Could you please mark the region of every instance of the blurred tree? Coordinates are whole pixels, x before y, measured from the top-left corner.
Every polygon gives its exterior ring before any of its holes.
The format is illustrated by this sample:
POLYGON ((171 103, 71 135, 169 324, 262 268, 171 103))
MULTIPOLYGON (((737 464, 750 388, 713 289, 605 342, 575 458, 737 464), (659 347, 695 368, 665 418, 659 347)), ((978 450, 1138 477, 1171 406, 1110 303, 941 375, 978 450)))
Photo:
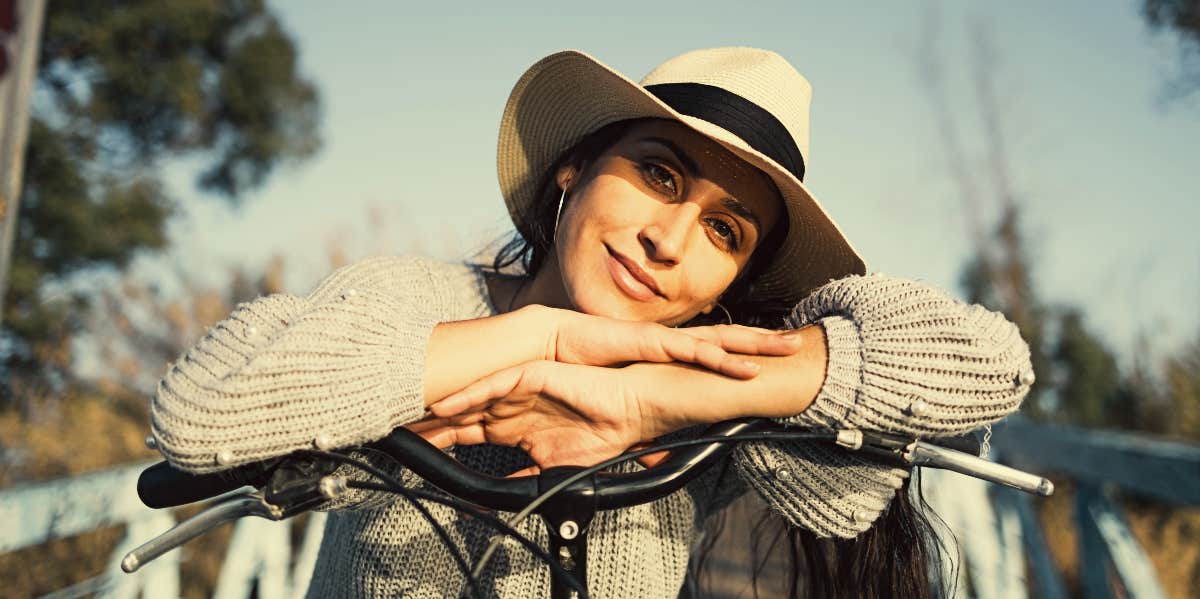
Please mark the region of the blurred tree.
POLYGON ((1009 105, 997 91, 999 55, 986 23, 976 21, 971 28, 971 74, 977 102, 975 106, 981 129, 981 167, 970 163, 967 136, 962 135, 956 114, 962 109, 952 104, 946 88, 938 13, 931 11, 920 53, 919 72, 930 100, 949 169, 963 208, 968 239, 974 251, 961 272, 960 282, 967 300, 1002 312, 1017 325, 1028 344, 1038 380, 1022 410, 1035 419, 1056 419, 1086 426, 1117 428, 1143 428, 1155 422, 1153 387, 1144 364, 1138 363, 1124 377, 1113 352, 1099 336, 1086 327, 1081 310, 1073 307, 1053 308, 1041 298, 1033 277, 1037 266, 1023 228, 1021 195, 1011 172, 1003 106, 1009 105))
POLYGON ((54 389, 64 383, 70 361, 69 340, 80 328, 90 297, 64 290, 61 283, 72 275, 91 268, 122 268, 141 250, 162 249, 167 243, 163 225, 179 207, 160 180, 159 171, 166 161, 189 156, 205 162, 197 178, 198 187, 236 203, 243 193, 261 184, 281 161, 308 157, 317 150, 318 93, 298 72, 296 46, 262 0, 174 0, 58 0, 48 4, 10 279, 0 331, 0 380, 8 384, 3 397, 17 397, 22 388, 54 389))
POLYGON ((1115 355, 1085 326, 1083 314, 1077 308, 1066 308, 1058 317, 1058 332, 1053 357, 1061 374, 1056 386, 1060 409, 1070 416, 1072 423, 1083 426, 1096 427, 1108 426, 1120 421, 1120 416, 1130 416, 1113 412, 1119 398, 1121 383, 1115 355))
POLYGON ((960 283, 968 300, 1002 312, 1017 325, 1030 348, 1032 365, 1041 382, 1033 388, 1031 396, 1024 405, 1025 411, 1035 418, 1043 418, 1050 410, 1047 401, 1052 384, 1052 358, 1048 353, 1047 329, 1051 326, 1051 315, 1037 294, 1032 278, 1032 269, 1020 224, 1020 211, 1016 203, 1011 203, 1005 207, 999 221, 991 234, 975 239, 975 253, 963 268, 960 283))
POLYGON ((1178 42, 1180 74, 1170 89, 1170 95, 1177 97, 1186 96, 1200 88, 1200 3, 1196 0, 1142 0, 1142 14, 1150 28, 1157 32, 1169 31, 1174 33, 1178 42))
POLYGON ((991 39, 990 30, 982 23, 974 23, 971 39, 972 76, 977 102, 975 106, 982 128, 983 170, 972 164, 967 140, 973 137, 962 134, 959 118, 962 108, 951 101, 948 89, 939 12, 933 4, 928 14, 918 53, 918 73, 931 105, 935 123, 951 178, 962 206, 967 238, 973 253, 960 274, 960 283, 968 300, 1002 312, 1017 325, 1030 348, 1033 366, 1040 379, 1022 408, 1036 418, 1047 413, 1051 378, 1047 335, 1049 314, 1036 292, 1033 279, 1034 270, 1022 229, 1019 195, 1010 172, 1003 114, 994 84, 999 57, 991 39))
POLYGON ((1200 335, 1196 340, 1186 346, 1182 351, 1166 360, 1165 367, 1165 375, 1169 399, 1169 408, 1171 417, 1167 420, 1166 432, 1193 440, 1200 440, 1200 335))

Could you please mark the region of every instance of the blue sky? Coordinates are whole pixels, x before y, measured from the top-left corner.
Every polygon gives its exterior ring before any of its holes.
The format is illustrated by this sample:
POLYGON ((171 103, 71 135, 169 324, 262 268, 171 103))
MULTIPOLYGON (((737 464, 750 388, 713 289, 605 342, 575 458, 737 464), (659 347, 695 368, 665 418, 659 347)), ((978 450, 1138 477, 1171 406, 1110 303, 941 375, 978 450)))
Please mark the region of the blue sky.
POLYGON ((921 279, 958 293, 957 275, 970 250, 963 204, 953 182, 917 64, 922 40, 939 39, 954 119, 965 143, 964 159, 979 176, 987 175, 978 106, 972 83, 971 32, 982 26, 997 48, 992 74, 1006 138, 1011 182, 1025 211, 1038 282, 1049 300, 1086 306, 1090 322, 1127 355, 1139 333, 1150 336, 1155 347, 1168 348, 1195 336, 1200 312, 1200 241, 1193 231, 1200 220, 1200 102, 1163 105, 1160 94, 1175 65, 1174 46, 1146 31, 1133 2, 884 3, 791 2, 611 2, 594 4, 450 3, 356 2, 352 10, 310 0, 273 3, 300 47, 303 71, 319 86, 324 103, 323 152, 305 164, 281 170, 238 211, 191 190, 188 164, 172 167, 170 181, 189 212, 173 225, 174 257, 210 280, 230 264, 262 265, 273 254, 288 259, 288 287, 302 293, 329 270, 329 247, 341 244, 352 259, 371 253, 419 252, 450 259, 470 252, 509 229, 495 177, 495 134, 508 91, 524 69, 544 55, 562 48, 580 48, 635 79, 668 57, 699 47, 749 45, 773 49, 789 59, 813 84, 812 148, 806 182, 877 271, 921 279), (940 6, 941 35, 929 34, 930 10, 940 6))

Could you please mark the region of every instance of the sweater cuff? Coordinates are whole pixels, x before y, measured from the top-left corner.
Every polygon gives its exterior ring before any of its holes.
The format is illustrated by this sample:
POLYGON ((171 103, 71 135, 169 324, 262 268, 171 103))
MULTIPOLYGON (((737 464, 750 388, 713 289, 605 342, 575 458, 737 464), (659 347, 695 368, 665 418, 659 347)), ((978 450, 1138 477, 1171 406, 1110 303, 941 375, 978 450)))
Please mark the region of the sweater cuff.
POLYGON ((787 424, 838 428, 853 420, 859 390, 863 383, 863 341, 858 328, 850 319, 840 316, 828 316, 816 321, 824 328, 827 348, 827 359, 824 382, 817 396, 809 407, 798 415, 782 420, 787 424))
POLYGON ((840 448, 814 443, 782 441, 778 442, 754 442, 742 444, 735 450, 734 461, 743 480, 760 495, 774 512, 784 517, 790 525, 810 530, 818 537, 852 538, 870 528, 887 507, 908 476, 908 470, 886 466, 867 457, 849 453, 840 448))
POLYGON ((429 336, 439 320, 436 310, 368 289, 348 289, 340 296, 318 305, 292 296, 272 295, 241 306, 230 317, 214 326, 205 338, 177 361, 160 384, 151 406, 151 424, 161 452, 176 467, 195 472, 209 472, 317 446, 322 449, 355 445, 381 438, 399 425, 419 419, 424 411, 423 390, 424 359, 429 336))

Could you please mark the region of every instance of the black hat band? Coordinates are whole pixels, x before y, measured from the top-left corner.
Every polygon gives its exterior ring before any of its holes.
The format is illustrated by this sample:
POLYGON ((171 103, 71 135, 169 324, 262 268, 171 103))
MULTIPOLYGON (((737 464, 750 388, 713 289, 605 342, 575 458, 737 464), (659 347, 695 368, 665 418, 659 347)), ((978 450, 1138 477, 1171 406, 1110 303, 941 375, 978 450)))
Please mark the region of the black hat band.
POLYGON ((766 109, 734 93, 719 87, 696 83, 665 83, 645 86, 646 90, 680 113, 704 120, 727 130, 744 140, 754 149, 772 159, 802 181, 805 173, 804 159, 794 139, 780 121, 766 109))

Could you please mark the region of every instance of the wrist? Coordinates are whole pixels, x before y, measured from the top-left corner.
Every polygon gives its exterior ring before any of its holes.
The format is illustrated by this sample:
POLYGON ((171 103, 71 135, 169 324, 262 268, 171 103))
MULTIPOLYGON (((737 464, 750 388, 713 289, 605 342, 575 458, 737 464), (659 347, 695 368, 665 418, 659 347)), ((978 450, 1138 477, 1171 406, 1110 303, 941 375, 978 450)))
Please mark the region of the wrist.
POLYGON ((648 440, 698 424, 710 424, 739 416, 724 409, 726 404, 719 401, 711 401, 703 385, 696 386, 704 378, 695 376, 705 371, 692 366, 676 363, 660 363, 638 362, 622 368, 635 380, 633 386, 642 418, 643 440, 648 440))
POLYGON ((571 311, 554 308, 538 304, 528 304, 510 313, 515 323, 514 332, 518 335, 514 338, 523 338, 531 341, 525 352, 526 361, 556 361, 558 336, 562 322, 572 314, 571 311))

